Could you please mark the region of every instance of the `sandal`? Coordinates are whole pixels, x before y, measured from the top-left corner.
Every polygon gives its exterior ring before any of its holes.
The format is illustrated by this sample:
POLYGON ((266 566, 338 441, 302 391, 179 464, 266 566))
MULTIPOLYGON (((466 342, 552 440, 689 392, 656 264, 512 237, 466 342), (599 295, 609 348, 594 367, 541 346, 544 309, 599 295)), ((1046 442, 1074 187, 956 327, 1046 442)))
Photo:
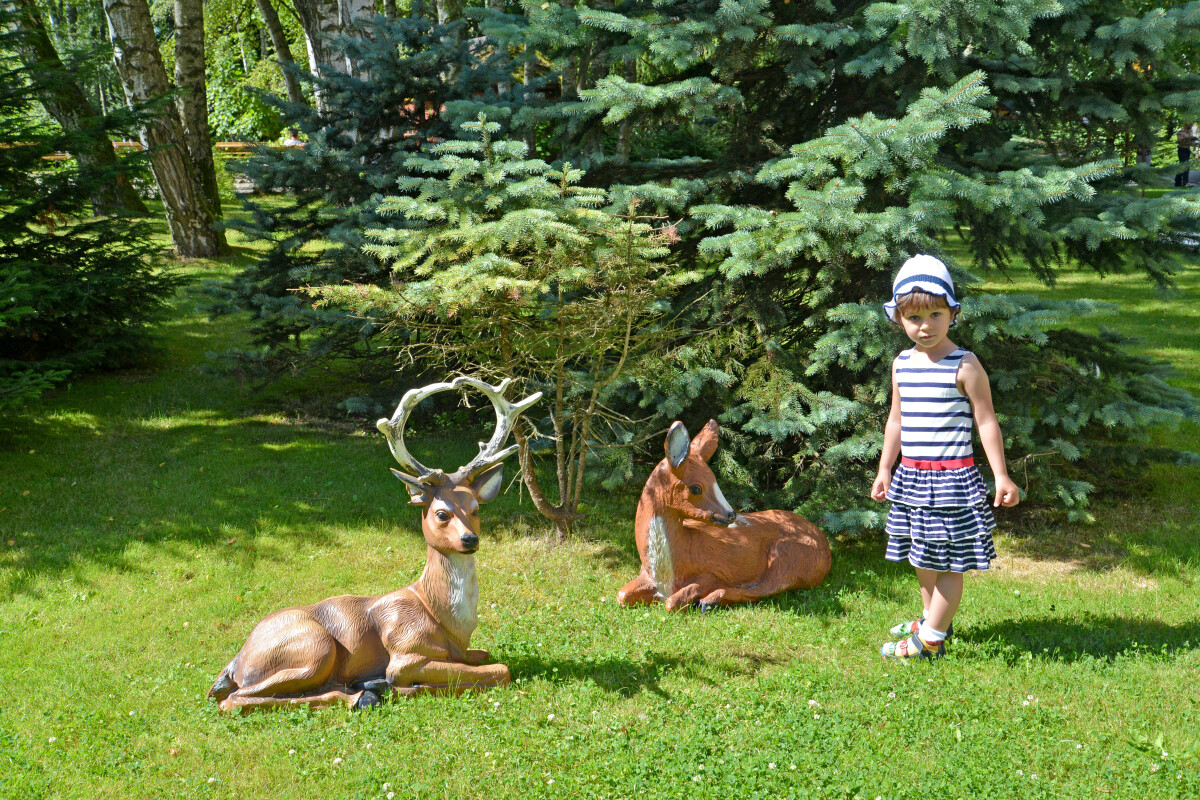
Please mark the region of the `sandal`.
MULTIPOLYGON (((889 636, 896 637, 909 636, 917 633, 921 624, 924 622, 924 618, 916 620, 898 623, 889 630, 889 636)), ((951 623, 946 633, 946 639, 949 640, 953 635, 953 623, 951 623)))
POLYGON ((917 660, 939 659, 945 656, 945 647, 944 642, 939 642, 936 650, 928 649, 920 637, 914 635, 909 638, 886 643, 880 648, 881 655, 884 659, 917 660))

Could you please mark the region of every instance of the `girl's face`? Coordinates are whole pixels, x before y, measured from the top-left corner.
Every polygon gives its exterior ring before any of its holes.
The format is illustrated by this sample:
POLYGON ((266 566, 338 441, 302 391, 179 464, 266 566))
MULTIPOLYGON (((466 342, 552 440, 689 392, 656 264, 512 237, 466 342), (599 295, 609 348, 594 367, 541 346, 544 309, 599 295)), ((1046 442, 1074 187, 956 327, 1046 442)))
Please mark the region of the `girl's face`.
POLYGON ((945 303, 933 307, 919 310, 913 309, 900 317, 900 323, 906 334, 921 350, 930 351, 934 350, 947 339, 949 328, 954 316, 945 303))

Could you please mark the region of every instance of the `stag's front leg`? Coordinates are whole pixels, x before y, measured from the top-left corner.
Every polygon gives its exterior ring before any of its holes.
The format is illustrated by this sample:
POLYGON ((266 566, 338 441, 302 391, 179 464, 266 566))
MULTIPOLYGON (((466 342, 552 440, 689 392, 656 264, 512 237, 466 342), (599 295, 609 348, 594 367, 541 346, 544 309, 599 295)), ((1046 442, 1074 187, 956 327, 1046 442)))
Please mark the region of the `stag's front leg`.
POLYGON ((717 581, 712 575, 704 574, 695 577, 674 593, 666 601, 666 608, 671 611, 690 608, 696 601, 712 592, 717 586, 717 581))
POLYGON ((483 689, 507 685, 511 679, 510 672, 507 666, 502 664, 472 665, 446 661, 428 661, 412 679, 412 688, 419 692, 424 691, 459 693, 476 689, 483 689))

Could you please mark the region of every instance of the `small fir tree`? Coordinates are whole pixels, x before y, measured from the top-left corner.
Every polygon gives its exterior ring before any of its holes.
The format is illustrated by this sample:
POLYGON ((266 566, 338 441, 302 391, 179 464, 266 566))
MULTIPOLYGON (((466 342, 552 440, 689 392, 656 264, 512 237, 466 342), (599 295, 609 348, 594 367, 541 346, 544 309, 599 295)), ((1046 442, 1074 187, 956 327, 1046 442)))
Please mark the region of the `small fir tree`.
POLYGON ((605 192, 577 186, 583 173, 567 164, 554 170, 542 160, 528 159, 524 142, 491 139, 501 127, 482 118, 462 126, 471 139, 444 142, 407 162, 414 175, 397 182, 402 195, 387 197, 378 205, 378 214, 398 219, 400 226, 368 229, 368 251, 392 267, 392 283, 387 286, 321 287, 314 290, 324 303, 353 308, 357 314, 396 327, 405 337, 400 356, 420 369, 466 370, 491 378, 516 378, 523 393, 544 392, 557 485, 557 503, 548 499, 533 468, 536 429, 528 422, 516 432, 524 480, 538 509, 566 536, 580 518, 586 466, 594 448, 627 442, 631 421, 609 407, 610 394, 629 366, 663 341, 665 300, 689 275, 667 275, 663 259, 674 236, 670 227, 654 228, 631 201, 624 210, 604 209, 605 192))

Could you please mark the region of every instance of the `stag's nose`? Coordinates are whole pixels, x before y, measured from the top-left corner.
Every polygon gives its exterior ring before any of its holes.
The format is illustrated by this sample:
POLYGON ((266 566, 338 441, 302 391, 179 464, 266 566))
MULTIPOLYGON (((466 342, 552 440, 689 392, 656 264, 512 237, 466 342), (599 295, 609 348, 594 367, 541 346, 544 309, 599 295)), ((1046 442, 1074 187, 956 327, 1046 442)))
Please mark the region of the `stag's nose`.
POLYGON ((460 538, 462 543, 467 550, 470 551, 477 549, 479 542, 479 536, 473 533, 463 533, 460 538))

